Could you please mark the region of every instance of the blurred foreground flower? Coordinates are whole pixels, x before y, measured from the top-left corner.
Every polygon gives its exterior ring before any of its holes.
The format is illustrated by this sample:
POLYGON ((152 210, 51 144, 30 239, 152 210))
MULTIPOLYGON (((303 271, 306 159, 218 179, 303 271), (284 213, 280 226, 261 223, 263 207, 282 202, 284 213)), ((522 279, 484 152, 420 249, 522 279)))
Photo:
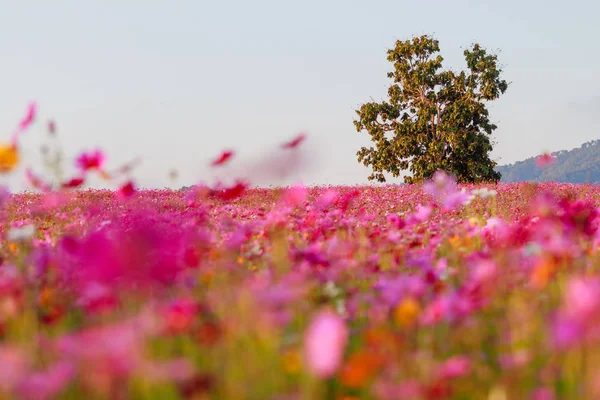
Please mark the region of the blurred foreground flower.
POLYGON ((3 144, 5 145, 0 145, 0 173, 7 173, 11 171, 15 168, 19 161, 19 156, 17 148, 15 144, 9 145, 3 144))
POLYGON ((439 169, 433 176, 432 180, 428 181, 423 184, 423 190, 437 199, 437 200, 442 202, 444 209, 448 210, 452 210, 466 204, 469 200, 469 195, 463 190, 459 190, 456 181, 454 177, 439 169))
POLYGON ((105 162, 106 157, 99 149, 89 152, 85 152, 81 154, 76 160, 76 166, 83 171, 95 170, 101 170, 105 162))
POLYGON ((226 150, 228 151, 223 151, 218 158, 214 160, 211 164, 211 166, 219 166, 224 164, 233 157, 234 153, 232 150, 226 150))
POLYGON ((35 225, 24 225, 26 226, 12 228, 8 231, 6 239, 9 241, 13 242, 22 240, 27 239, 31 237, 35 234, 35 225))
POLYGON ((544 153, 536 158, 536 165, 541 168, 549 166, 553 164, 555 160, 554 156, 548 153, 544 153))
POLYGON ((328 378, 335 374, 340 366, 343 359, 343 354, 348 340, 349 332, 344 320, 338 315, 330 311, 326 310, 319 313, 313 318, 305 334, 305 356, 309 369, 316 375, 322 378, 328 378))
POLYGON ((37 112, 37 105, 35 102, 31 102, 28 106, 27 112, 25 116, 21 120, 17 128, 14 133, 12 138, 12 142, 13 146, 16 146, 18 140, 18 136, 23 132, 28 129, 30 125, 34 122, 37 112))
POLYGON ((282 146, 285 149, 292 149, 298 147, 305 139, 306 141, 306 134, 302 133, 296 137, 282 146))

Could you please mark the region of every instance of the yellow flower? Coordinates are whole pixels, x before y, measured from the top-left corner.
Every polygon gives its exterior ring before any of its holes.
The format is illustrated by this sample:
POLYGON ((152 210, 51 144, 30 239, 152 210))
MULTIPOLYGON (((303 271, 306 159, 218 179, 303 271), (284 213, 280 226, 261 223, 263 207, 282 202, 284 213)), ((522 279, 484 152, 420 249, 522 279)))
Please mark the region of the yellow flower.
POLYGON ((15 168, 19 161, 19 157, 16 145, 8 145, 4 144, 0 146, 0 173, 7 173, 15 168))
POLYGON ((464 251, 471 247, 473 243, 473 240, 469 237, 465 236, 463 237, 456 235, 454 235, 448 239, 448 241, 450 245, 454 250, 459 251, 464 251))
POLYGON ((397 323, 404 327, 412 326, 415 322, 421 310, 419 303, 414 299, 410 297, 406 297, 400 304, 398 304, 394 310, 394 318, 397 323))
POLYGON ((470 217, 468 221, 471 227, 480 226, 481 226, 481 222, 479 218, 475 217, 470 217))

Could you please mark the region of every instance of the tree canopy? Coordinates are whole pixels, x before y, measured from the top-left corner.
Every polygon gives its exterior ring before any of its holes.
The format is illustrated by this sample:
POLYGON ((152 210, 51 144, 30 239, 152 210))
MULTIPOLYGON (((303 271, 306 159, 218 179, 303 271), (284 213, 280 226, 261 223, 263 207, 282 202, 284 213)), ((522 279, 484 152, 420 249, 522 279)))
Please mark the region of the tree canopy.
POLYGON ((412 183, 428 179, 439 169, 456 175, 458 182, 498 181, 501 175, 494 169, 496 162, 490 159, 489 154, 493 147, 490 134, 498 127, 490 122, 486 103, 497 98, 507 90, 509 84, 500 78, 501 72, 496 55, 490 54, 477 43, 464 51, 468 71, 456 72, 442 69, 443 56, 439 55, 439 42, 427 34, 404 41, 396 41, 395 47, 387 51, 387 60, 393 64, 394 70, 386 75, 393 81, 389 88, 387 101, 365 103, 356 112, 359 118, 353 122, 358 132, 366 130, 371 137, 373 147, 363 147, 357 152, 358 160, 373 171, 368 180, 386 181, 385 172, 397 178, 402 171, 410 171, 411 175, 404 178, 405 182, 412 183))

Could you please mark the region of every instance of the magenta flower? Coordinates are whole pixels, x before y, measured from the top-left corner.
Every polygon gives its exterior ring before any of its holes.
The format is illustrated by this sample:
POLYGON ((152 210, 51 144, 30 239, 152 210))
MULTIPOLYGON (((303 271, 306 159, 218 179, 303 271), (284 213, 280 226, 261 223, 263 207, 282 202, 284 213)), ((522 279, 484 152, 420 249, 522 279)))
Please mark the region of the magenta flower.
POLYGON ((87 171, 95 169, 100 170, 103 168, 106 158, 103 152, 98 149, 90 152, 80 154, 76 161, 76 166, 83 171, 87 171))
POLYGON ((577 344, 584 340, 585 336, 585 330, 579 321, 560 315, 553 321, 552 330, 552 341, 553 345, 561 349, 568 348, 577 344))
POLYGON ((22 131, 26 129, 32 124, 35 119, 37 112, 37 105, 35 102, 31 102, 28 107, 27 112, 27 113, 21 121, 20 120, 19 126, 19 130, 22 131))
POLYGON ((340 366, 343 359, 344 350, 348 341, 349 332, 343 319, 339 316, 331 311, 326 310, 318 313, 312 320, 305 334, 304 342, 305 348, 305 357, 310 371, 317 376, 323 378, 328 378, 335 374, 340 366))
POLYGON ((306 139, 307 135, 304 133, 300 133, 293 139, 288 142, 285 143, 281 146, 285 149, 293 149, 297 147, 306 139))
POLYGON ((17 128, 14 133, 12 139, 12 145, 16 145, 19 135, 23 132, 28 129, 30 125, 34 122, 37 112, 37 105, 35 102, 31 102, 28 106, 27 112, 25 116, 20 121, 17 128))
POLYGON ((577 231, 589 237, 593 237, 599 227, 598 208, 591 202, 582 200, 578 200, 571 202, 565 199, 560 204, 561 208, 560 217, 564 225, 569 229, 577 231))
POLYGON ((119 188, 118 193, 119 197, 123 199, 127 199, 133 196, 136 192, 136 188, 133 182, 134 181, 128 181, 119 188))
POLYGON ((215 167, 218 166, 223 165, 229 161, 234 155, 234 151, 230 150, 226 150, 221 153, 216 159, 212 161, 210 165, 215 167))

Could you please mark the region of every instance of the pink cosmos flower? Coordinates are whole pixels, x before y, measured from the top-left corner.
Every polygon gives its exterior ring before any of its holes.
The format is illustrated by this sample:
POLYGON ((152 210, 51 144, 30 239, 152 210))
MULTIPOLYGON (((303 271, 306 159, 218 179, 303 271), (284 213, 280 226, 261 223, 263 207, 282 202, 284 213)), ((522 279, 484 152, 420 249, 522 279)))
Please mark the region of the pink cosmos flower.
POLYGON ((534 400, 553 400, 556 398, 552 389, 545 387, 535 389, 531 395, 531 399, 534 400))
POLYGON ((422 223, 428 220, 432 212, 432 208, 428 206, 419 205, 414 213, 410 214, 406 221, 408 225, 414 225, 422 223))
POLYGON ((37 112, 37 105, 35 102, 31 102, 28 106, 27 112, 26 114, 19 123, 18 126, 13 135, 12 140, 13 145, 16 145, 18 138, 21 133, 28 129, 30 125, 34 122, 37 112))
POLYGON ((459 190, 455 177, 439 169, 433 176, 432 180, 428 181, 423 184, 423 190, 428 194, 432 196, 442 203, 445 212, 462 206, 468 202, 471 196, 464 191, 459 190))
POLYGON ((19 125, 19 129, 22 131, 28 128, 32 123, 35 119, 37 112, 37 105, 35 102, 31 102, 28 107, 27 112, 27 113, 24 117, 20 122, 19 125))
POLYGON ((427 193, 433 196, 438 197, 455 192, 457 190, 456 185, 456 181, 454 177, 441 170, 437 170, 434 175, 432 179, 428 181, 423 184, 423 190, 427 193))
POLYGON ((92 281, 85 285, 81 295, 75 304, 83 308, 87 315, 90 315, 96 313, 101 313, 105 311, 111 310, 117 306, 119 302, 118 298, 108 286, 92 281))
POLYGON ((577 278, 569 280, 565 296, 565 312, 570 316, 581 321, 586 321, 598 314, 600 310, 600 282, 598 279, 586 278, 577 278))
POLYGON ((0 207, 7 201, 9 200, 11 195, 10 192, 6 186, 2 185, 0 185, 0 207))
POLYGON ((120 198, 126 199, 131 197, 136 193, 136 189, 134 185, 133 181, 128 181, 123 185, 119 188, 118 193, 120 198))
POLYGON ((234 152, 231 150, 226 150, 221 153, 218 158, 216 158, 212 163, 211 161, 211 166, 217 166, 224 165, 230 159, 234 156, 234 152))
POLYGON ((463 356, 455 356, 443 362, 439 369, 439 373, 441 377, 450 379, 467 376, 471 371, 471 362, 467 357, 463 356))
POLYGON ((577 231, 587 236, 591 237, 595 234, 599 227, 599 220, 598 209, 592 202, 583 200, 569 201, 565 199, 560 202, 561 209, 560 218, 564 225, 569 229, 577 231))
POLYGON ((44 192, 49 192, 51 189, 49 184, 45 182, 42 178, 34 174, 32 170, 29 168, 27 168, 25 174, 26 175, 26 179, 28 182, 30 184, 35 188, 44 192))
POLYGON ((386 220, 389 225, 399 230, 404 228, 406 225, 405 221, 397 214, 393 213, 386 215, 386 220))
POLYGON ((416 380, 409 380, 399 384, 383 382, 376 383, 374 388, 378 398, 385 400, 410 399, 418 399, 423 397, 423 389, 420 383, 416 380))
POLYGON ((68 385, 75 374, 75 368, 68 362, 62 361, 53 365, 45 371, 40 372, 36 372, 25 377, 18 386, 17 391, 22 399, 41 400, 52 399, 64 389, 68 385))
POLYGON ((469 195, 465 192, 461 191, 457 191, 450 194, 445 197, 443 201, 443 207, 444 211, 453 210, 462 206, 466 204, 469 200, 469 195))
POLYGON ((75 188, 79 187, 84 184, 86 178, 82 177, 75 177, 61 184, 61 187, 66 188, 75 188))
POLYGON ((7 347, 2 347, 0 350, 0 390, 4 392, 13 391, 29 371, 30 365, 29 361, 22 352, 16 349, 7 347))
POLYGON ((338 315, 330 311, 326 310, 318 313, 312 320, 305 334, 304 345, 305 343, 305 355, 309 370, 320 378, 328 378, 335 374, 342 362, 344 350, 348 341, 349 333, 348 329, 343 319, 338 315))
POLYGON ((185 331, 189 329, 200 311, 200 306, 196 301, 185 298, 180 298, 169 304, 163 314, 164 316, 164 327, 166 332, 170 334, 177 334, 185 331))
POLYGON ((543 153, 543 154, 537 157, 536 160, 536 165, 541 168, 543 168, 553 164, 555 160, 554 156, 548 153, 543 153))
POLYGON ((298 147, 306 138, 306 134, 302 133, 300 133, 300 134, 290 141, 281 146, 285 149, 292 149, 298 147))
POLYGON ((76 166, 83 171, 94 170, 92 169, 100 170, 103 168, 106 158, 104 154, 101 150, 97 149, 98 150, 82 153, 76 160, 76 166))
POLYGON ((518 350, 514 352, 500 356, 499 362, 503 369, 508 370, 520 368, 528 364, 532 360, 531 354, 529 350, 518 350))
POLYGON ((301 186, 295 186, 288 189, 283 196, 282 199, 283 204, 287 205, 291 207, 295 207, 303 205, 307 199, 308 195, 308 191, 305 187, 301 186))

